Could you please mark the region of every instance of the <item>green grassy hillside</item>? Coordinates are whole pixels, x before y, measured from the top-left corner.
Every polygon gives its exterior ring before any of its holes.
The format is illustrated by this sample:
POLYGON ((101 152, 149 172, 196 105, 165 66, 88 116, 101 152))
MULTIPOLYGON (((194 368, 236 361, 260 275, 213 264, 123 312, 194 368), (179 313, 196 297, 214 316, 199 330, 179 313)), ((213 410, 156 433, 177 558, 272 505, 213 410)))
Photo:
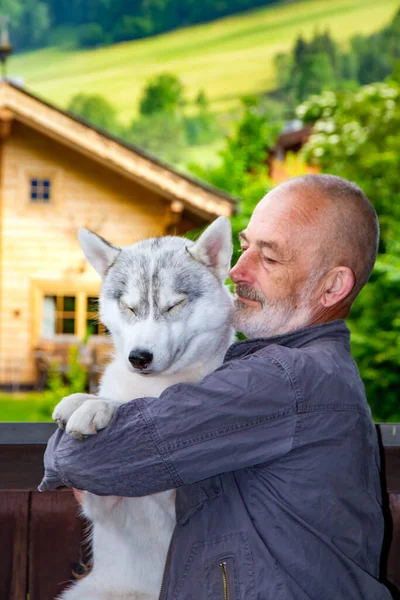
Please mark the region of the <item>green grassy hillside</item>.
POLYGON ((243 95, 270 89, 274 86, 273 58, 276 53, 288 50, 299 33, 310 35, 317 29, 329 29, 335 39, 343 43, 356 33, 366 34, 381 28, 392 16, 399 6, 399 0, 306 0, 287 3, 155 37, 94 50, 73 52, 50 49, 15 56, 10 60, 9 74, 22 77, 28 89, 64 108, 72 96, 78 92, 99 93, 116 105, 121 121, 129 122, 136 112, 138 98, 144 83, 151 76, 166 71, 174 73, 182 79, 191 100, 200 89, 205 89, 210 99, 213 110, 220 112, 232 108, 243 95))

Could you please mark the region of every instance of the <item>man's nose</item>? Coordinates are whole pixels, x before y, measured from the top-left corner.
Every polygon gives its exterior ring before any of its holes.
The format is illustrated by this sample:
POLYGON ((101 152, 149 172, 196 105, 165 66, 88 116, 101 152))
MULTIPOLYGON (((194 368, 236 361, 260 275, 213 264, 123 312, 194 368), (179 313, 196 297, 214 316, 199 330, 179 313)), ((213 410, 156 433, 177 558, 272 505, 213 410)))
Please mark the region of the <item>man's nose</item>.
POLYGON ((244 282, 251 283, 253 279, 251 267, 251 258, 249 255, 248 251, 242 254, 239 259, 235 265, 231 270, 229 275, 231 280, 235 283, 244 282))

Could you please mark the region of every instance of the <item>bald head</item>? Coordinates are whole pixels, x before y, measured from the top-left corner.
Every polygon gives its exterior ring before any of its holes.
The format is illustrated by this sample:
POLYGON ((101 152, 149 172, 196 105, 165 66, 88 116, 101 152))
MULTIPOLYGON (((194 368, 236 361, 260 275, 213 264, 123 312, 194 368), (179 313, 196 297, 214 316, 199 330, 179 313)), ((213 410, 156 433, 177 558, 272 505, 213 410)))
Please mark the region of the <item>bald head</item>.
POLYGON ((340 265, 349 267, 355 275, 355 284, 350 296, 352 301, 368 280, 374 266, 378 250, 379 236, 379 225, 376 211, 366 196, 357 185, 337 176, 321 174, 322 175, 308 175, 291 179, 278 186, 273 190, 281 195, 289 192, 293 199, 293 209, 301 212, 303 225, 309 225, 314 232, 318 243, 317 259, 320 265, 327 269, 333 268, 340 265))

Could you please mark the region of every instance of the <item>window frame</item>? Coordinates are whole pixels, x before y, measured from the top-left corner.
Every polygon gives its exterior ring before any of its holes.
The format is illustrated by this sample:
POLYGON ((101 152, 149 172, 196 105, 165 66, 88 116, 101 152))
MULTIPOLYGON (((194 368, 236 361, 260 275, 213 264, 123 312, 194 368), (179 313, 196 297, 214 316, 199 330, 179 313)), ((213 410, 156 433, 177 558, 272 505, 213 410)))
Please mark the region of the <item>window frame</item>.
MULTIPOLYGON (((32 282, 32 346, 37 345, 42 338, 41 334, 43 319, 43 304, 45 296, 68 297, 75 296, 75 330, 74 334, 55 334, 55 337, 74 335, 80 342, 86 338, 87 328, 88 307, 87 302, 88 297, 94 297, 98 298, 100 291, 100 284, 90 284, 83 282, 78 286, 71 285, 67 282, 63 282, 54 280, 36 280, 32 282)), ((106 338, 106 334, 94 334, 90 337, 97 339, 106 338)))
POLYGON ((17 209, 20 213, 26 213, 27 210, 30 213, 41 213, 46 214, 50 211, 54 213, 54 209, 61 210, 64 208, 64 198, 65 194, 64 177, 64 173, 61 168, 49 167, 43 166, 42 162, 35 162, 26 167, 19 167, 18 186, 18 192, 17 196, 18 200, 17 209), (46 180, 50 181, 50 199, 47 201, 31 200, 31 180, 45 181, 46 180))
POLYGON ((52 204, 53 187, 51 178, 30 177, 30 187, 29 202, 36 205, 43 204, 52 204), (47 193, 47 198, 43 197, 47 193), (34 193, 37 197, 33 198, 34 193))

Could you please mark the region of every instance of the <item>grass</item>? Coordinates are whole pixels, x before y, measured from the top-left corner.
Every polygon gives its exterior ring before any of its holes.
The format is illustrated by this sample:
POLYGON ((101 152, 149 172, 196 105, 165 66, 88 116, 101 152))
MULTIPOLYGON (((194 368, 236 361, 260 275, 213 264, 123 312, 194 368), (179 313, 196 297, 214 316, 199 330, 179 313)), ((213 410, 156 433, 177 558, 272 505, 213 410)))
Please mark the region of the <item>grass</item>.
POLYGON ((211 107, 216 113, 233 109, 243 95, 272 89, 274 85, 273 59, 276 53, 289 50, 298 34, 309 36, 317 29, 322 30, 328 28, 337 41, 345 44, 354 34, 368 34, 380 28, 390 20, 400 4, 397 0, 303 0, 254 11, 205 24, 142 40, 86 51, 68 51, 52 48, 14 56, 10 61, 9 74, 22 77, 29 90, 65 109, 72 95, 81 92, 102 94, 116 106, 121 122, 128 123, 136 113, 138 101, 143 86, 150 77, 162 72, 172 72, 179 76, 187 89, 188 100, 193 99, 200 89, 205 89, 211 101, 211 107))
POLYGON ((50 416, 51 412, 48 407, 42 392, 28 392, 26 393, 14 393, 12 394, 0 393, 0 422, 35 422, 52 421, 50 416))

